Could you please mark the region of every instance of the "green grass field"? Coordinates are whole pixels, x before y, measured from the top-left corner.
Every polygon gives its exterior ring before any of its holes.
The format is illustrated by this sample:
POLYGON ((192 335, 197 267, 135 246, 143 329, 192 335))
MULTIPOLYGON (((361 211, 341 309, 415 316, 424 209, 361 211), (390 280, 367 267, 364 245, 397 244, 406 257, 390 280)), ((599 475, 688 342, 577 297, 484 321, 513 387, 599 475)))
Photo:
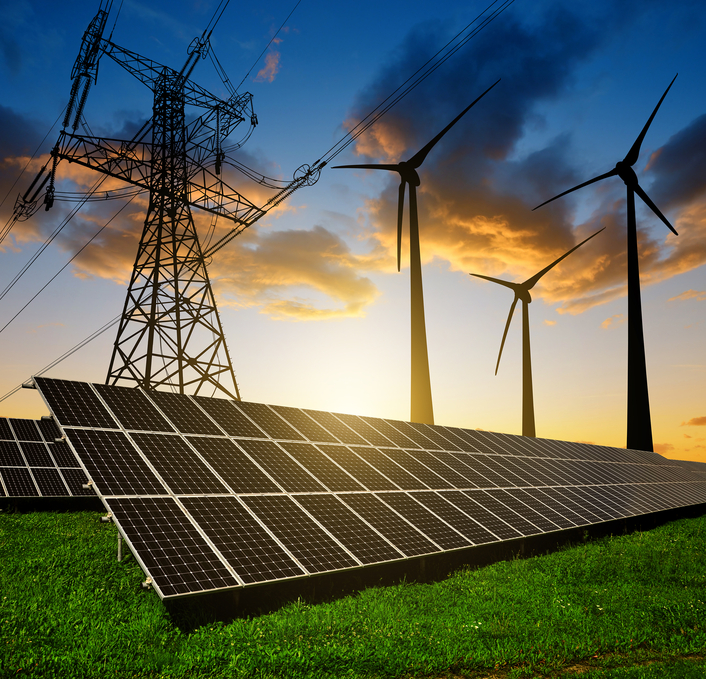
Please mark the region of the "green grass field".
POLYGON ((203 626, 187 634, 173 624, 155 592, 140 589, 143 574, 131 554, 120 563, 115 560, 116 526, 99 523, 100 513, 0 513, 0 677, 284 677, 289 678, 579 676, 583 678, 706 677, 706 517, 676 521, 653 530, 586 542, 543 557, 503 562, 476 570, 466 569, 441 582, 374 588, 333 602, 312 606, 300 603, 263 616, 203 626))

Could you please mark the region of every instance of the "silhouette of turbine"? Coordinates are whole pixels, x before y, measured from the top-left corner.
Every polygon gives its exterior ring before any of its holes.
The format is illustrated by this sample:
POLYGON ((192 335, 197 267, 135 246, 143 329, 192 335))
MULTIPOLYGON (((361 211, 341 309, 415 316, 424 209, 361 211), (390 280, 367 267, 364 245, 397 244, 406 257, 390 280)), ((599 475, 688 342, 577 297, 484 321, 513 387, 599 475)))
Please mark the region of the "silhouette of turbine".
POLYGON ((678 74, 677 74, 668 86, 641 132, 623 160, 618 162, 614 169, 568 190, 539 205, 536 209, 560 197, 603 179, 617 175, 623 180, 627 188, 627 248, 628 270, 628 354, 627 397, 627 448, 653 452, 653 446, 641 306, 635 207, 635 192, 643 201, 675 235, 679 235, 674 228, 639 185, 637 177, 632 167, 638 160, 641 144, 657 112, 678 74))
POLYGON ((471 273, 471 275, 505 286, 513 290, 515 296, 510 308, 501 343, 495 371, 497 373, 506 338, 517 302, 522 299, 522 373, 523 377, 522 382, 522 436, 535 437, 535 424, 531 366, 529 319, 528 307, 532 300, 529 292, 543 276, 560 262, 592 238, 606 228, 604 227, 571 249, 542 270, 522 283, 514 283, 478 274, 471 273))
POLYGON ((426 335, 424 310, 416 187, 420 185, 420 178, 417 171, 430 151, 451 128, 482 98, 500 81, 498 80, 468 106, 428 143, 408 160, 393 164, 358 164, 337 166, 333 169, 352 168, 397 171, 401 178, 399 189, 397 232, 397 264, 399 273, 401 266, 401 242, 405 186, 409 184, 410 222, 410 260, 411 296, 411 421, 430 424, 434 424, 426 335))

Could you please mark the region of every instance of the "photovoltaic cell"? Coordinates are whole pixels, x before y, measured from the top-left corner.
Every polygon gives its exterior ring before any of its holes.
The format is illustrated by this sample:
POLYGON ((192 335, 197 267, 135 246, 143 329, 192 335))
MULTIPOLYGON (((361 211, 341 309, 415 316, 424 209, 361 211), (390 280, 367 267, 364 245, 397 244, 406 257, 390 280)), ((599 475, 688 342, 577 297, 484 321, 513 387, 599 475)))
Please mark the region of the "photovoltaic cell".
POLYGON ((362 563, 369 564, 402 558, 404 555, 367 524, 363 521, 335 496, 319 494, 315 495, 299 495, 293 496, 296 501, 320 523, 362 563))
POLYGON ((404 448, 416 448, 420 447, 414 441, 403 434, 397 429, 383 419, 372 417, 361 417, 361 419, 371 426, 389 440, 395 445, 404 448))
POLYGON ((372 491, 397 489, 397 486, 375 469, 362 458, 355 454, 354 450, 362 450, 357 447, 353 449, 348 448, 344 446, 324 445, 318 447, 329 457, 359 482, 367 489, 372 491))
POLYGON ((434 451, 433 455, 446 465, 455 471, 464 481, 463 483, 458 482, 457 487, 473 488, 478 486, 478 482, 487 485, 487 480, 479 478, 479 475, 475 473, 457 457, 450 452, 444 451, 434 451))
POLYGON ((536 534, 541 532, 538 528, 523 517, 519 515, 501 501, 498 496, 501 491, 495 490, 483 491, 485 490, 473 490, 464 492, 479 504, 486 508, 522 534, 526 536, 536 534))
POLYGON ((0 441, 0 466, 25 466, 25 461, 23 457, 18 443, 14 441, 0 441))
POLYGON ((568 518, 578 526, 600 522, 600 519, 576 501, 576 498, 571 498, 560 492, 561 488, 540 488, 539 493, 547 496, 553 504, 549 505, 568 518))
POLYGON ((308 415, 336 437, 336 439, 342 443, 350 445, 368 445, 367 441, 357 434, 349 427, 331 413, 321 411, 303 410, 308 415))
POLYGON ((59 380, 40 377, 35 377, 34 380, 44 397, 51 401, 53 414, 62 426, 69 426, 116 429, 117 425, 89 384, 64 380, 59 380))
POLYGON ((52 443, 62 435, 52 417, 42 417, 37 423, 44 439, 47 443, 52 443))
POLYGON ((28 465, 31 467, 53 467, 54 463, 44 443, 21 441, 20 446, 28 465))
POLYGON ((300 465, 296 462, 282 449, 275 443, 271 441, 258 441, 243 439, 237 441, 248 455, 282 487, 289 492, 308 492, 325 491, 326 489, 319 483, 300 465))
POLYGON ((14 436, 12 431, 10 428, 7 418, 0 418, 0 440, 7 440, 14 441, 14 436))
POLYGON ((453 504, 476 521, 487 530, 496 536, 499 540, 504 540, 521 537, 521 534, 510 525, 477 501, 468 491, 441 491, 440 495, 453 504))
POLYGON ((499 489, 486 491, 490 494, 497 500, 538 528, 543 532, 551 532, 559 529, 558 525, 544 514, 540 513, 524 502, 518 494, 522 489, 503 490, 499 489))
POLYGON ((447 500, 439 493, 431 491, 415 491, 409 494, 418 502, 419 502, 458 531, 474 544, 480 544, 497 541, 497 538, 484 528, 480 524, 447 500))
POLYGON ((302 411, 296 408, 281 406, 272 406, 273 409, 299 432, 311 441, 331 443, 338 443, 337 439, 302 411))
POLYGON ((54 468, 36 468, 32 470, 32 474, 42 496, 68 496, 69 492, 63 482, 58 470, 54 468))
POLYGON ((563 529, 572 528, 576 524, 565 514, 557 511, 548 504, 547 496, 540 497, 536 489, 515 489, 507 492, 521 501, 540 515, 553 523, 563 529))
POLYGON ((50 444, 49 448, 50 452, 58 467, 77 468, 81 466, 71 450, 67 443, 62 441, 50 444))
POLYGON ((149 397, 180 432, 187 434, 222 434, 221 430, 214 423, 196 404, 188 395, 168 392, 148 391, 149 397))
POLYGON ((2 476, 7 492, 7 496, 28 497, 34 497, 39 495, 29 470, 25 468, 4 467, 6 468, 0 468, 0 474, 2 476))
POLYGON ((270 438, 281 440, 304 440, 303 436, 297 432, 271 409, 267 405, 240 401, 235 405, 259 426, 270 438))
POLYGON ((423 450, 406 451, 413 457, 444 479, 453 487, 460 488, 464 488, 469 486, 469 480, 457 472, 442 460, 449 458, 456 459, 449 453, 444 453, 444 451, 435 450, 431 452, 423 450))
POLYGON ((138 389, 100 384, 95 384, 95 388, 123 427, 128 430, 143 431, 169 432, 174 431, 172 427, 143 393, 138 389))
MULTIPOLYGON (((403 434, 403 436, 412 441, 419 447, 428 450, 438 448, 436 442, 425 435, 417 428, 413 427, 411 423, 398 421, 384 420, 386 424, 403 434)), ((398 443, 401 447, 406 448, 415 447, 398 443)))
POLYGON ((355 449, 355 453, 361 457, 391 481, 399 488, 404 489, 426 489, 428 487, 381 451, 374 448, 360 447, 355 449))
POLYGON ((489 469, 476 460, 470 453, 458 453, 460 454, 451 453, 463 467, 460 470, 457 466, 455 469, 471 482, 471 487, 475 486, 484 488, 497 486, 490 478, 491 474, 489 469))
POLYGON ((125 434, 115 431, 67 429, 67 433, 97 490, 103 495, 136 495, 167 494, 167 489, 162 485, 131 443, 125 434))
POLYGON ((179 498, 188 512, 235 571, 238 577, 246 584, 300 576, 306 573, 282 547, 245 508, 235 497, 185 497, 179 498))
POLYGON ((310 573, 338 570, 359 565, 358 561, 354 559, 299 507, 289 496, 277 495, 266 495, 264 496, 243 496, 243 501, 271 531, 306 570, 310 573))
MULTIPOLYGON (((427 466, 421 463, 417 458, 413 456, 413 451, 406 451, 399 449, 386 449, 384 453, 403 468, 407 470, 424 484, 424 486, 417 485, 415 489, 428 488, 438 489, 454 487, 450 483, 440 476, 427 466)), ((413 490, 414 488, 408 488, 405 490, 413 490)))
POLYGON ((238 586, 240 584, 215 553, 211 547, 171 497, 147 498, 107 498, 106 503, 139 558, 147 569, 154 584, 164 596, 170 596, 238 586))
POLYGON ((337 413, 335 416, 360 436, 368 443, 374 446, 389 447, 394 447, 394 444, 376 429, 369 424, 362 418, 355 415, 337 413))
POLYGON ((376 495, 353 493, 337 496, 398 549, 408 556, 427 554, 440 551, 439 547, 433 543, 416 528, 385 504, 376 495))
POLYGON ((94 490, 87 488, 83 488, 83 485, 88 483, 88 479, 82 469, 61 469, 60 472, 72 496, 94 496, 95 494, 94 490))
POLYGON ((392 492, 378 495, 377 497, 405 518, 444 550, 454 549, 469 546, 470 542, 458 532, 409 495, 401 492, 392 492))
POLYGON ((187 439, 230 488, 235 493, 260 493, 281 492, 282 488, 275 484, 234 442, 229 439, 193 436, 187 439))
POLYGON ((329 490, 334 492, 347 491, 359 491, 364 490, 363 486, 354 479, 346 472, 338 466, 312 444, 293 442, 281 442, 281 446, 329 490))
POLYGON ((10 423, 16 437, 20 441, 34 441, 41 442, 42 438, 36 425, 35 421, 26 419, 17 419, 11 418, 10 423))
POLYGON ((133 433, 132 437, 141 451, 154 468, 163 481, 174 494, 198 494, 221 493, 228 492, 225 487, 199 458, 182 438, 175 435, 147 433, 133 433))
POLYGON ((478 452, 478 449, 475 444, 473 439, 468 436, 465 430, 458 428, 443 427, 439 427, 442 431, 444 436, 448 438, 459 447, 461 451, 468 452, 478 452))
POLYGON ((266 435, 234 405, 232 401, 218 398, 211 398, 199 396, 195 396, 194 398, 198 405, 206 411, 228 435, 240 437, 252 437, 261 438, 266 435))
POLYGON ((434 442, 436 449, 447 451, 458 451, 463 450, 460 446, 452 442, 452 439, 448 437, 448 433, 443 427, 430 425, 423 423, 407 423, 411 427, 419 432, 429 439, 434 442))

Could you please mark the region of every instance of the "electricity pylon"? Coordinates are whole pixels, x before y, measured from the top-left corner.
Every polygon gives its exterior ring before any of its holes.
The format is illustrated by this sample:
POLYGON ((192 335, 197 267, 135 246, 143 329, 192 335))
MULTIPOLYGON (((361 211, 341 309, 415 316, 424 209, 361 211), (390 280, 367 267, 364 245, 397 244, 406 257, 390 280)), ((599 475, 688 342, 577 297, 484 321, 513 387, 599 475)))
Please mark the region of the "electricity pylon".
MULTIPOLYGON (((207 57, 210 47, 208 28, 191 44, 185 66, 178 72, 121 47, 103 38, 108 12, 104 2, 87 29, 72 72, 72 88, 61 133, 52 153, 53 159, 45 201, 47 211, 54 203, 54 183, 58 161, 65 159, 150 191, 149 205, 106 380, 106 384, 125 384, 151 389, 167 386, 182 393, 219 390, 231 398, 241 398, 205 264, 207 255, 201 248, 191 212, 192 205, 233 222, 235 227, 222 241, 228 240, 265 214, 269 206, 257 207, 225 183, 220 175, 225 156, 222 144, 238 124, 248 119, 253 127, 257 122, 250 93, 239 94, 231 89, 231 96, 223 101, 189 79, 198 59, 207 57), (153 116, 131 140, 108 139, 78 132, 90 86, 97 81, 99 59, 105 54, 152 90, 154 97, 153 116), (185 105, 206 109, 200 117, 186 124, 185 105)), ((289 194, 301 185, 315 183, 320 169, 307 167, 281 194, 289 194)), ((270 208, 284 198, 277 196, 269 201, 270 208)))

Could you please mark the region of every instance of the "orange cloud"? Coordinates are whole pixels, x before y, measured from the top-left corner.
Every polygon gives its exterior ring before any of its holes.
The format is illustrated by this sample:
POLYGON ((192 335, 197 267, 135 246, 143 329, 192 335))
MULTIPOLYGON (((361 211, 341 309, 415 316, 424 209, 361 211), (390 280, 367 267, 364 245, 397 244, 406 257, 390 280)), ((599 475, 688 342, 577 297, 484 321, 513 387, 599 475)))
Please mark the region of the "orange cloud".
POLYGON ((667 301, 672 301, 679 300, 684 301, 688 299, 696 298, 698 302, 706 300, 706 291, 696 291, 691 289, 671 298, 667 301))
POLYGON ((255 82, 273 82, 277 73, 279 72, 280 64, 280 53, 276 51, 272 51, 265 55, 265 65, 256 75, 254 79, 255 82))
POLYGON ((624 314, 617 314, 605 320, 604 320, 601 326, 603 329, 607 329, 609 327, 614 324, 619 325, 625 322, 626 318, 624 314))
POLYGON ((218 255, 211 268, 212 281, 219 297, 219 303, 234 306, 260 306, 262 312, 277 320, 320 320, 364 315, 365 308, 378 297, 379 292, 371 281, 357 272, 366 265, 348 247, 342 239, 319 225, 310 230, 292 230, 267 233, 255 231, 246 232, 218 255))
POLYGON ((679 426, 706 426, 706 416, 702 417, 697 417, 685 422, 681 422, 683 423, 679 426))

